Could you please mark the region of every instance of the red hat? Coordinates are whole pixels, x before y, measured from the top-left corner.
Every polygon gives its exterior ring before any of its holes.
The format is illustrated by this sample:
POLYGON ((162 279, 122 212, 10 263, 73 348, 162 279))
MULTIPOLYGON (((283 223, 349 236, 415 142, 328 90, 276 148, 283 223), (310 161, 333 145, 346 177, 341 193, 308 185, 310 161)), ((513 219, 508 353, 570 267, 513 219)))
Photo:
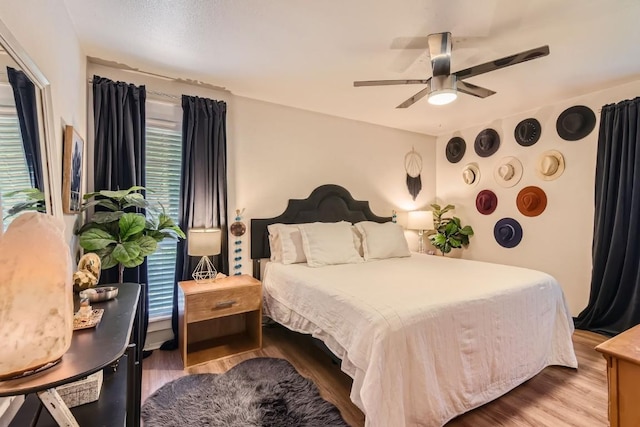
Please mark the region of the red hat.
POLYGON ((481 214, 488 215, 494 212, 497 207, 497 203, 498 203, 496 194, 490 190, 483 190, 478 193, 476 200, 476 208, 481 214))

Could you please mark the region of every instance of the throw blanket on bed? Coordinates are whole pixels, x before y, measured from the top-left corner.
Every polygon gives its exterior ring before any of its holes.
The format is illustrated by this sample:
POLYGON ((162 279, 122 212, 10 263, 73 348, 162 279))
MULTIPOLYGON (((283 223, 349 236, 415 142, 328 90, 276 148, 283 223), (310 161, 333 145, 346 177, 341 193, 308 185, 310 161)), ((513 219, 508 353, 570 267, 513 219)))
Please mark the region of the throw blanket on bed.
POLYGON ((312 268, 304 264, 268 263, 264 279, 265 313, 276 321, 296 331, 310 334, 322 340, 342 361, 342 369, 354 379, 350 398, 365 414, 367 427, 412 426, 440 426, 456 416, 497 398, 538 373, 547 365, 577 366, 572 340, 573 324, 560 287, 553 277, 535 270, 450 258, 415 254, 408 258, 399 258, 361 263, 312 268))

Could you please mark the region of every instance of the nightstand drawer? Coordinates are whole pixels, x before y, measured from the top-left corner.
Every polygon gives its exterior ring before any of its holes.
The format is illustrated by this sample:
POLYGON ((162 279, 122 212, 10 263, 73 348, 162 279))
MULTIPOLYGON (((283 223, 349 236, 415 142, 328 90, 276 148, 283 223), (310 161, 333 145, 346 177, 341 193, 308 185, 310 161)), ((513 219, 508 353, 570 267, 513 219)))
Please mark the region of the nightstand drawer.
POLYGON ((186 320, 188 323, 201 321, 210 319, 259 309, 261 305, 261 287, 251 286, 249 287, 237 287, 226 289, 222 289, 207 293, 186 295, 186 320))

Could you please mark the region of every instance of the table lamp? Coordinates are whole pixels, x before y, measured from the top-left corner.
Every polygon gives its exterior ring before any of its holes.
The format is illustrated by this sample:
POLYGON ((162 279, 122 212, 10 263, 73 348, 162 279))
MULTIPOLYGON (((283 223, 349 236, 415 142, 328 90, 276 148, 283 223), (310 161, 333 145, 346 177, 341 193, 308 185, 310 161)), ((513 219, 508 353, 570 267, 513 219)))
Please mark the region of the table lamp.
POLYGON ((221 250, 221 230, 214 228, 196 228, 188 230, 188 256, 200 256, 202 257, 192 274, 193 279, 197 282, 201 282, 215 279, 217 272, 214 266, 208 256, 220 254, 221 250))
POLYGON ((423 239, 425 231, 434 229, 434 220, 432 211, 409 211, 408 214, 408 229, 414 230, 418 230, 418 234, 419 238, 418 243, 418 253, 425 253, 424 239, 423 239))

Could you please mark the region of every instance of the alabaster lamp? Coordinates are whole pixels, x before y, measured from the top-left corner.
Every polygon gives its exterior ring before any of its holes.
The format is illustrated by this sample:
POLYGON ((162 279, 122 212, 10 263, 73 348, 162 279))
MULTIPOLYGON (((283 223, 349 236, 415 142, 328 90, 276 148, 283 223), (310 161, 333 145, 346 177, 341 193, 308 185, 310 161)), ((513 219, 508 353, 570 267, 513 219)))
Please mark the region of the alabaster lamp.
POLYGON ((419 238, 418 243, 418 253, 425 253, 424 238, 424 232, 430 230, 434 230, 434 220, 432 211, 409 211, 408 214, 408 229, 417 230, 419 238))
POLYGON ((0 238, 0 334, 2 338, 0 348, 0 380, 33 373, 53 365, 65 354, 71 343, 73 324, 72 266, 69 247, 64 236, 64 222, 48 214, 30 212, 22 214, 15 219, 0 238))
POLYGON ((196 228, 188 230, 188 256, 202 256, 200 260, 192 274, 193 279, 197 282, 201 282, 210 280, 214 280, 217 274, 215 267, 209 258, 209 256, 220 254, 221 250, 221 230, 214 228, 196 228))

